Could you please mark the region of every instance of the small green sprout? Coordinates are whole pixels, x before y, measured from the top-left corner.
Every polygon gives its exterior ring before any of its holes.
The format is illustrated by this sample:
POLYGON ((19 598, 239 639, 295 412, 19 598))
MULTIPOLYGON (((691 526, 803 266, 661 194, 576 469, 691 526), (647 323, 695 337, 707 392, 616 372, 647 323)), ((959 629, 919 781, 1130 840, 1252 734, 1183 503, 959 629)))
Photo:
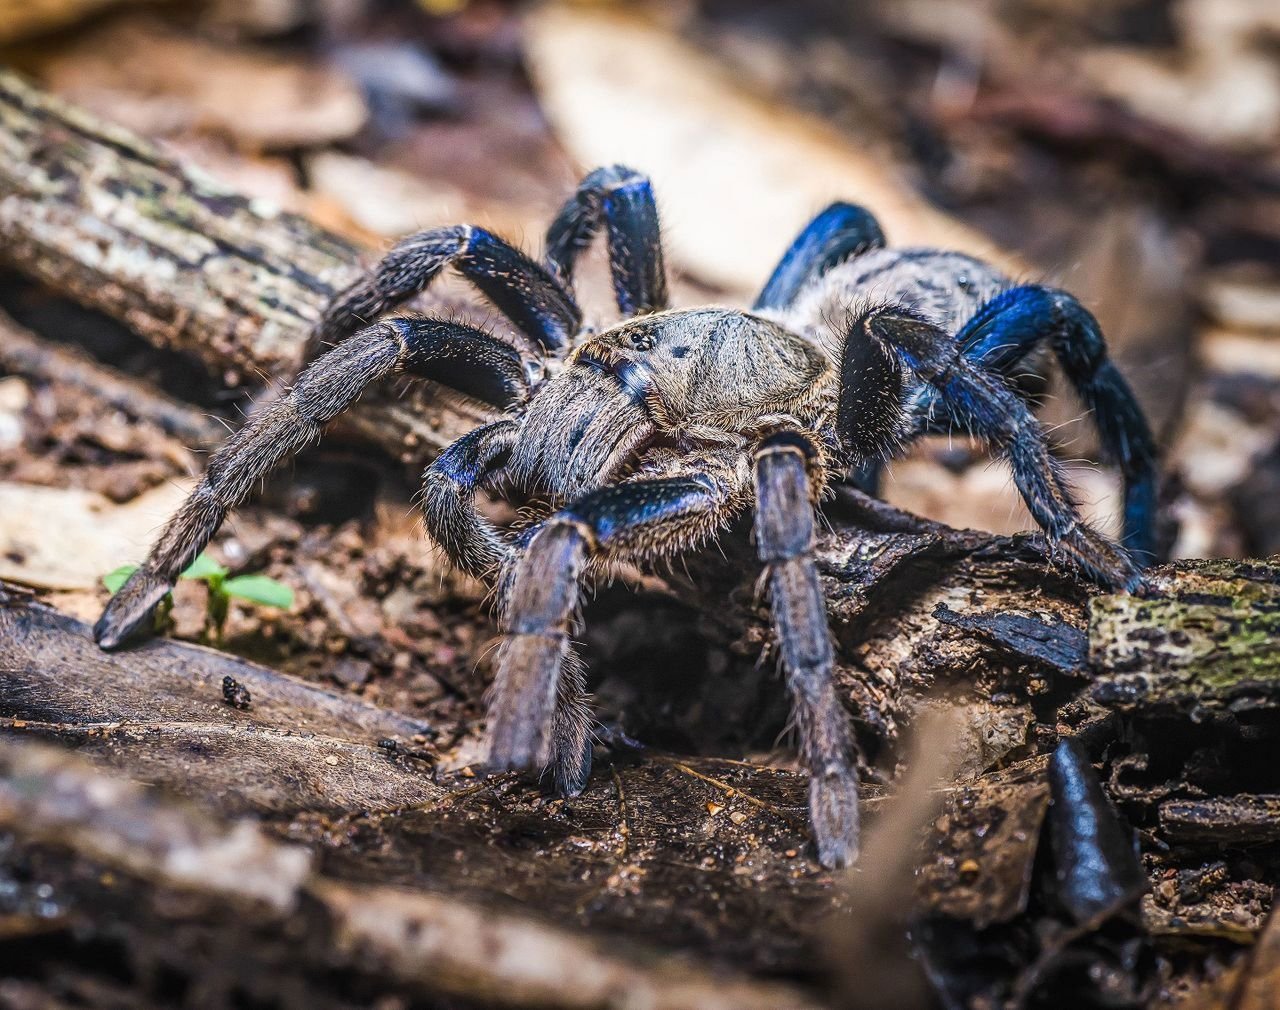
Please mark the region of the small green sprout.
MULTIPOLYGON (((221 642, 231 599, 235 598, 262 605, 285 609, 291 608, 294 600, 293 592, 289 587, 260 573, 254 573, 229 577, 230 571, 202 552, 179 577, 185 580, 204 581, 208 590, 206 609, 205 636, 216 642, 221 642)), ((119 590, 136 569, 138 565, 124 565, 103 576, 102 580, 107 589, 114 594, 119 590)), ((172 596, 168 594, 156 612, 156 629, 161 630, 167 625, 172 605, 172 596)))

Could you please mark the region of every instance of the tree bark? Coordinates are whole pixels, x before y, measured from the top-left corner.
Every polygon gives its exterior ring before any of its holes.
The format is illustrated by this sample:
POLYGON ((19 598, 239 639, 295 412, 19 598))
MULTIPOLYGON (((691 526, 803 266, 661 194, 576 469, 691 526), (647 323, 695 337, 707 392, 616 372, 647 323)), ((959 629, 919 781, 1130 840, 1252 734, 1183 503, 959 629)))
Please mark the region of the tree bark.
MULTIPOLYGON (((230 387, 252 377, 283 378, 296 372, 307 335, 331 295, 357 277, 370 254, 304 219, 233 191, 165 153, 161 148, 45 92, 11 71, 0 71, 0 258, 61 294, 122 322, 155 346, 191 353, 230 387)), ((468 405, 431 397, 393 402, 386 391, 374 393, 342 424, 411 465, 472 427, 484 415, 468 405)))

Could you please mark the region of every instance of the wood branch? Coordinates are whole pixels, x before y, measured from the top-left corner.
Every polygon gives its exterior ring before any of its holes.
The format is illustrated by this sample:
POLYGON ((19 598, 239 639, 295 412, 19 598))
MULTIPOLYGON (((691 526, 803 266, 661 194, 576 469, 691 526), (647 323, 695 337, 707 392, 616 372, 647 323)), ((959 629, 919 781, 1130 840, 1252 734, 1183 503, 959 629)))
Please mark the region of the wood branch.
POLYGON ((1145 599, 1126 596, 1103 597, 1091 602, 1090 663, 1098 678, 1092 693, 1100 703, 1119 708, 1191 712, 1225 708, 1237 712, 1253 707, 1274 705, 1280 692, 1280 566, 1275 560, 1244 562, 1213 560, 1186 563, 1177 570, 1166 570, 1156 582, 1157 598, 1145 599))
MULTIPOLYGON (((308 332, 331 295, 358 275, 367 253, 301 217, 239 194, 165 153, 160 147, 60 100, 9 71, 0 71, 0 255, 8 264, 82 304, 121 321, 156 346, 190 353, 231 386, 253 377, 288 377, 297 369, 308 332)), ((371 396, 343 425, 416 467, 424 452, 440 447, 475 425, 483 415, 467 405, 432 398, 429 403, 396 403, 387 394, 371 396)))

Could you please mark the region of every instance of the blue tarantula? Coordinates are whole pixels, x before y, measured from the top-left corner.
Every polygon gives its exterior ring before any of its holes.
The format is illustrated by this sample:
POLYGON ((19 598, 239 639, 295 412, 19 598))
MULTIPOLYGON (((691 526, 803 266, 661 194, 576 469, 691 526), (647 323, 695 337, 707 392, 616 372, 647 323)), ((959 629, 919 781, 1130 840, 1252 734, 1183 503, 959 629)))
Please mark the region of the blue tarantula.
POLYGON ((818 502, 829 485, 871 470, 921 433, 960 427, 1006 453, 1019 491, 1048 538, 1083 574, 1107 587, 1135 590, 1151 555, 1156 456, 1152 435, 1129 387, 1109 359, 1097 321, 1069 293, 1041 286, 1017 285, 971 256, 928 249, 889 250, 873 215, 854 205, 834 203, 800 232, 749 312, 727 308, 670 309, 654 194, 647 178, 619 165, 591 172, 553 220, 542 265, 478 226, 435 228, 402 240, 370 273, 335 298, 315 330, 316 343, 335 345, 302 372, 290 390, 234 434, 211 459, 203 479, 164 530, 147 559, 109 603, 94 632, 102 648, 117 647, 137 628, 267 470, 315 439, 370 383, 401 372, 428 378, 495 407, 506 415, 453 442, 425 471, 425 529, 458 568, 497 584, 504 637, 488 711, 489 762, 494 769, 551 769, 559 792, 572 795, 584 788, 591 762, 591 723, 582 668, 571 648, 584 575, 617 561, 645 564, 699 547, 751 507, 759 559, 767 571, 773 618, 809 786, 810 811, 820 861, 834 867, 855 859, 858 839, 857 777, 850 722, 833 685, 834 653, 813 553, 818 502), (1124 548, 1110 541, 1083 521, 1037 422, 1010 377, 1041 366, 1049 348, 1086 405, 1124 478, 1124 548), (509 341, 459 322, 416 316, 379 317, 424 289, 450 265, 501 310, 523 337, 509 341), (602 228, 606 234, 613 287, 624 320, 598 334, 586 329, 571 289, 575 261, 602 228), (477 512, 474 495, 501 476, 547 506, 541 519, 516 535, 504 534, 477 512))

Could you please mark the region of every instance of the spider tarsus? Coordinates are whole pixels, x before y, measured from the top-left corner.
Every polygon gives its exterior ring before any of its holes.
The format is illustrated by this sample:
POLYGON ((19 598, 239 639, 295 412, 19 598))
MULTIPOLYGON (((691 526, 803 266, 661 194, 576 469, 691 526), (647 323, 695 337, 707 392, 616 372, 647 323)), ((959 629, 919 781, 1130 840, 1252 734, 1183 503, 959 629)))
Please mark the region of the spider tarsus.
POLYGON ((539 769, 550 761, 557 721, 557 712, 573 702, 565 694, 579 678, 561 679, 570 653, 568 630, 578 603, 578 582, 589 545, 577 523, 553 522, 544 526, 531 540, 526 551, 504 578, 506 632, 489 703, 489 763, 492 768, 539 769))
POLYGON ((857 860, 859 852, 860 830, 859 801, 856 776, 847 768, 834 766, 812 773, 809 786, 809 807, 819 861, 825 868, 836 869, 853 865, 857 860))
POLYGON ((104 651, 118 648, 142 629, 154 609, 173 587, 170 581, 143 567, 135 570, 118 592, 112 597, 93 629, 94 640, 104 651))

